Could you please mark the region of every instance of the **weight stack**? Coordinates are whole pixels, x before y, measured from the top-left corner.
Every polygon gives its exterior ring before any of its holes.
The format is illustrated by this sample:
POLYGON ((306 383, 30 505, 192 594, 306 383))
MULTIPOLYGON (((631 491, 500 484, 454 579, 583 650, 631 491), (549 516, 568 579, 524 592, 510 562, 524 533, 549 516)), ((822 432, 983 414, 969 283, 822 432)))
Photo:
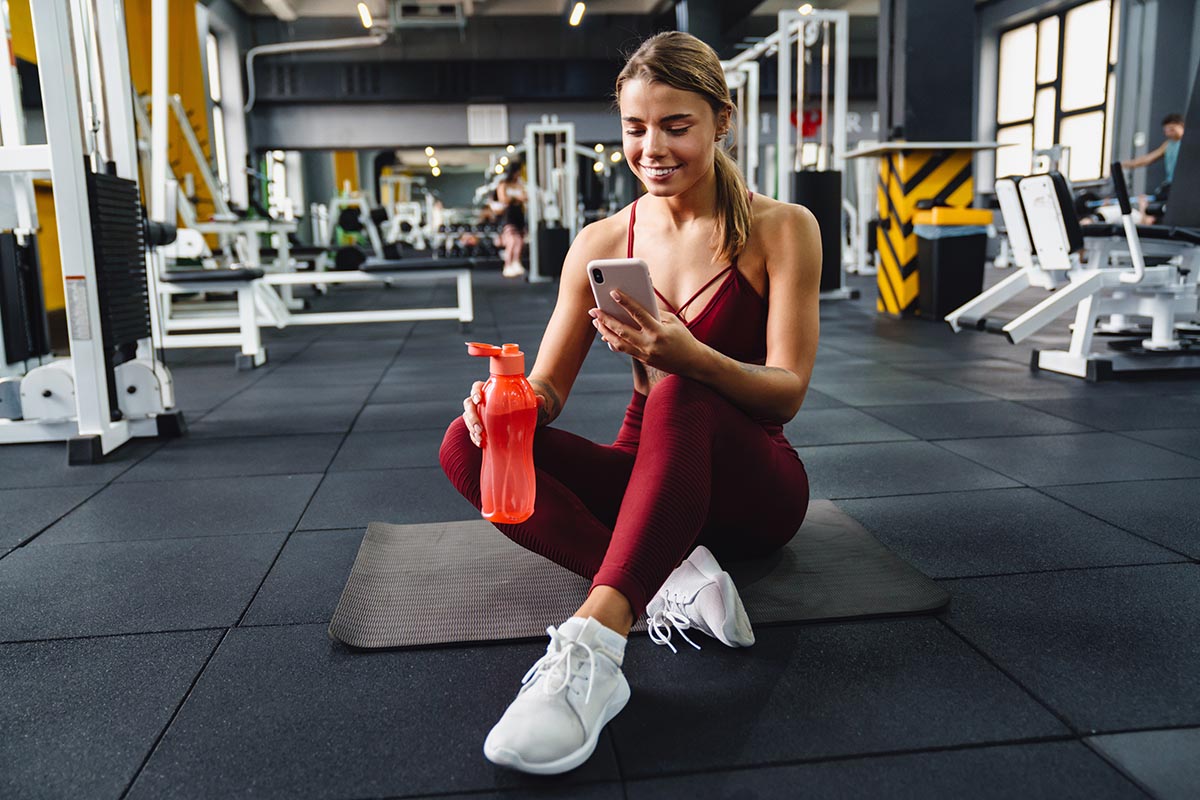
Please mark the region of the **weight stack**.
POLYGON ((18 244, 16 235, 4 232, 0 237, 0 331, 3 337, 3 352, 9 364, 49 354, 51 350, 35 238, 31 236, 25 246, 18 244))
POLYGON ((100 173, 88 172, 87 184, 105 365, 108 377, 110 407, 114 421, 121 418, 116 393, 115 367, 136 357, 137 341, 151 335, 142 210, 137 185, 134 181, 100 173))
POLYGON ((815 217, 819 225, 822 247, 822 263, 820 289, 822 293, 840 290, 842 286, 842 173, 838 171, 802 171, 793 174, 792 202, 805 206, 815 217))

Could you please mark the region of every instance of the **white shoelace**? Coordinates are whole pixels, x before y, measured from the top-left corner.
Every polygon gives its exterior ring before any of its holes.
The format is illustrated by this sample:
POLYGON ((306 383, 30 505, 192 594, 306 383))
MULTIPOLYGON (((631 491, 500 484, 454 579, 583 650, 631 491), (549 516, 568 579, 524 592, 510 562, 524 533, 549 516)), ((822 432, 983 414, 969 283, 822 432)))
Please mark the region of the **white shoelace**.
POLYGON ((549 626, 547 632, 557 649, 547 653, 530 668, 522 679, 522 685, 543 677, 542 689, 547 695, 562 692, 569 684, 575 674, 571 661, 573 654, 583 659, 583 655, 576 652, 575 648, 579 648, 586 652, 586 658, 589 664, 589 677, 585 705, 589 702, 595 679, 595 654, 592 648, 581 642, 567 639, 553 626, 549 626), (555 678, 559 681, 558 686, 553 685, 555 678))
POLYGON ((650 639, 656 644, 668 646, 677 655, 677 650, 671 642, 672 634, 672 627, 678 632, 682 638, 698 650, 703 649, 690 639, 684 631, 692 627, 689 617, 681 611, 677 610, 678 606, 671 601, 667 601, 667 607, 657 612, 648 619, 648 631, 650 639))

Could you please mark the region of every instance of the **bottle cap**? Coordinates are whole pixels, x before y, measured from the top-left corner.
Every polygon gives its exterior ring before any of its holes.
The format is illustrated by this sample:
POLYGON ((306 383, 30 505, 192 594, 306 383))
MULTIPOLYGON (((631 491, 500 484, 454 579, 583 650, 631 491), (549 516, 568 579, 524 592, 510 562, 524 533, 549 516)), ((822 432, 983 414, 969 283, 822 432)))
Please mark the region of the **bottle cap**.
POLYGON ((500 346, 476 342, 467 342, 468 352, 471 356, 486 357, 490 358, 490 372, 494 375, 523 375, 525 371, 524 353, 520 349, 518 344, 512 343, 506 343, 500 346))

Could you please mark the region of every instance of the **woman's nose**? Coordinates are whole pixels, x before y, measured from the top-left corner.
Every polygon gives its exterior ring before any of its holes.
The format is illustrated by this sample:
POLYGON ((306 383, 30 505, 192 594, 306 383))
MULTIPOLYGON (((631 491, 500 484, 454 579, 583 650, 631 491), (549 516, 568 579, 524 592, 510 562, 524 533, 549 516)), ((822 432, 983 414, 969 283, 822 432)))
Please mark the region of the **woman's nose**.
POLYGON ((665 154, 666 150, 666 143, 665 132, 653 130, 648 130, 644 138, 643 145, 644 154, 649 157, 653 157, 657 155, 665 154))

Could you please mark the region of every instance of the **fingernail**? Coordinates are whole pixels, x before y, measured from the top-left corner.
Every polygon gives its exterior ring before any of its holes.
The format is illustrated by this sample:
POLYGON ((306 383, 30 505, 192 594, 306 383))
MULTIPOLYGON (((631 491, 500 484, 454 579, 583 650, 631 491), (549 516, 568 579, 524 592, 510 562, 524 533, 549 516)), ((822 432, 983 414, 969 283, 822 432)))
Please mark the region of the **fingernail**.
POLYGON ((588 310, 588 315, 594 319, 597 317, 597 310, 593 308, 588 310))
POLYGON ((623 298, 620 292, 616 290, 611 290, 610 294, 613 299, 620 302, 623 298))
POLYGON ((473 395, 472 397, 472 401, 478 405, 481 401, 481 397, 477 395, 473 395))
POLYGON ((476 436, 480 435, 482 432, 482 426, 476 423, 473 427, 473 431, 476 436))

